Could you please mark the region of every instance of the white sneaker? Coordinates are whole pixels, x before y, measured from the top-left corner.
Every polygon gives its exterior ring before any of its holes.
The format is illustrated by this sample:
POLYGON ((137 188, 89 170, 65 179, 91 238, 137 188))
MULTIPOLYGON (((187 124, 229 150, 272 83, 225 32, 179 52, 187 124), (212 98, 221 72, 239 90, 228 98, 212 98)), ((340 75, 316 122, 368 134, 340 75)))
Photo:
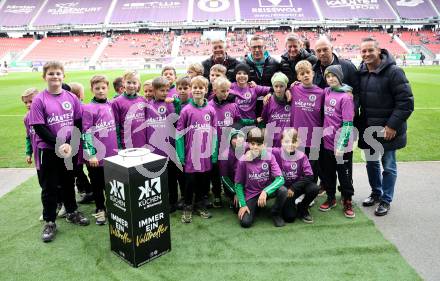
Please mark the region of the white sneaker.
POLYGON ((43 215, 41 214, 39 218, 39 221, 43 221, 43 215))
POLYGON ((66 217, 66 210, 64 205, 63 204, 61 208, 58 212, 58 217, 62 218, 66 217))
POLYGON ((106 218, 106 212, 102 210, 97 210, 99 211, 95 214, 92 215, 96 218, 96 224, 99 225, 105 225, 107 221, 106 218))

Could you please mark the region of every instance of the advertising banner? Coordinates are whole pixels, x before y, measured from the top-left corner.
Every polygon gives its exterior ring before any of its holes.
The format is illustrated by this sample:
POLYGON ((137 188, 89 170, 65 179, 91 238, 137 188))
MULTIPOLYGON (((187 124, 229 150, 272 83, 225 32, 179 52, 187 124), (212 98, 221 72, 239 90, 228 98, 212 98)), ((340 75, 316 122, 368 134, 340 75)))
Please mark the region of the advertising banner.
POLYGON ((175 0, 177 1, 159 0, 155 1, 151 0, 118 0, 110 21, 112 23, 122 23, 145 22, 178 22, 187 21, 188 0, 175 0))
POLYGON ((319 20, 319 17, 312 1, 306 0, 258 0, 254 1, 241 1, 240 3, 241 19, 246 20, 273 20, 282 19, 305 20, 319 20))
POLYGON ((0 26, 6 26, 4 27, 13 26, 24 26, 29 24, 33 17, 40 8, 44 1, 32 0, 6 0, 0 12, 0 26))
POLYGON ((235 21, 235 9, 234 0, 194 0, 193 11, 193 21, 221 20, 226 21, 235 21))
POLYGON ((35 21, 34 26, 58 25, 61 24, 99 24, 104 23, 105 18, 111 3, 111 1, 99 0, 83 0, 71 1, 53 0, 49 0, 35 21))
POLYGON ((397 19, 391 9, 385 1, 386 0, 317 0, 324 18, 327 19, 332 19, 336 20, 341 19, 386 19, 397 19))

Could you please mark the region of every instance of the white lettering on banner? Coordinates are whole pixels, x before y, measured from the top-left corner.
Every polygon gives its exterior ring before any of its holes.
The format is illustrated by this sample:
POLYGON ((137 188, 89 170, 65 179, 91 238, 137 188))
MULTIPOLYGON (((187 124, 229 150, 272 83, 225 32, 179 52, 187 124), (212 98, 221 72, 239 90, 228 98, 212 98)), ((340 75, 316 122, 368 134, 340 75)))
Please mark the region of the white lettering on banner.
POLYGON ((182 4, 180 1, 167 1, 163 2, 157 1, 148 1, 146 2, 135 2, 127 3, 123 4, 122 9, 128 10, 137 9, 152 9, 150 8, 157 9, 168 9, 172 8, 174 9, 181 8, 182 4))
POLYGON ((147 179, 144 184, 144 186, 139 186, 138 188, 141 192, 141 193, 138 199, 138 206, 140 207, 149 208, 157 205, 162 203, 161 192, 161 186, 160 177, 152 179, 147 179))
POLYGON ((203 11, 208 12, 222 12, 227 10, 230 6, 230 1, 228 0, 199 0, 197 4, 198 8, 203 11))
POLYGON ((5 9, 4 8, 4 13, 21 14, 28 14, 32 12, 33 12, 36 7, 37 6, 25 5, 7 5, 5 9))
POLYGON ((77 7, 79 4, 79 2, 68 2, 66 3, 59 3, 55 4, 55 8, 48 9, 48 14, 55 15, 78 14, 93 13, 99 12, 103 8, 101 7, 77 7))
POLYGON ((125 212, 126 211, 125 198, 124 184, 123 183, 116 180, 113 180, 109 182, 111 187, 110 192, 110 201, 112 201, 116 207, 124 211, 125 212))
POLYGON ((396 2, 397 7, 398 6, 405 7, 415 7, 425 2, 423 1, 425 0, 400 0, 396 2))
POLYGON ((293 7, 292 1, 290 0, 259 0, 259 6, 262 7, 293 7))
POLYGON ((374 10, 378 10, 379 8, 378 0, 326 0, 326 4, 331 8, 349 8, 353 10, 358 9, 374 10))

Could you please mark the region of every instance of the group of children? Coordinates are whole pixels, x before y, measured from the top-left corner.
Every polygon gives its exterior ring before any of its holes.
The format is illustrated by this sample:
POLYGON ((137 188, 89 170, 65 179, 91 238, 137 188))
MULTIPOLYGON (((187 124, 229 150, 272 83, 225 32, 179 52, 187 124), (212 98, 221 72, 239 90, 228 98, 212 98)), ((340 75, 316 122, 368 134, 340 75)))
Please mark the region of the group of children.
POLYGON ((67 221, 79 225, 88 225, 89 221, 77 208, 74 189, 77 165, 86 164, 96 206, 96 224, 106 224, 105 189, 103 159, 116 154, 119 148, 147 147, 154 153, 167 157, 170 213, 182 209, 181 222, 190 224, 194 213, 204 218, 212 217, 209 208, 222 208, 222 188, 243 227, 251 227, 258 207, 265 207, 268 198, 276 198, 271 210, 275 226, 281 226, 298 218, 307 223, 314 223, 308 208, 320 191, 317 185, 318 176, 324 184, 328 198, 318 209, 328 211, 336 206, 336 179, 339 178, 345 217, 355 217, 351 202, 353 191, 351 175, 352 167, 351 136, 354 108, 350 87, 341 83, 343 76, 340 66, 329 66, 324 72, 329 88, 321 89, 314 85, 312 65, 304 60, 296 65, 298 80, 288 89, 288 78, 280 72, 272 76, 272 87, 261 86, 249 81, 250 68, 245 64, 238 64, 235 69, 236 83, 226 79, 226 68, 222 65, 214 65, 210 70, 209 80, 202 76, 203 68, 201 64, 190 64, 186 76, 178 78, 174 67, 164 67, 161 76, 142 83, 137 72, 128 72, 113 81, 115 94, 112 100, 108 98, 109 82, 105 76, 95 74, 89 82, 94 97, 89 104, 81 104, 80 98, 63 89, 64 67, 60 62, 47 62, 43 68, 43 77, 47 83, 47 89, 39 93, 34 89, 27 89, 21 97, 28 110, 24 120, 27 134, 26 161, 31 164, 33 152, 42 194, 44 228, 41 240, 48 242, 54 239, 56 232, 57 203, 63 203, 67 221), (256 102, 262 96, 265 101, 261 115, 256 113, 256 102), (211 191, 213 195, 213 201, 208 200, 211 191))

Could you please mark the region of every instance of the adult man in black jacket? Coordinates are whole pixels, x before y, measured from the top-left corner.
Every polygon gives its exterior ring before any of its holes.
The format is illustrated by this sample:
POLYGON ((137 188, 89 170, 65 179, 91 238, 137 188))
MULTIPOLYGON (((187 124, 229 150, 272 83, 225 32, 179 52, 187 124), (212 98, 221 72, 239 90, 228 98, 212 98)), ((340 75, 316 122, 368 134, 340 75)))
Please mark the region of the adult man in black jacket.
POLYGON ((406 134, 407 126, 407 120, 414 109, 414 100, 411 88, 403 70, 397 66, 394 59, 387 50, 379 48, 379 44, 375 39, 367 38, 361 44, 361 54, 363 61, 360 66, 359 74, 360 78, 360 100, 359 147, 365 150, 367 165, 367 171, 372 192, 370 196, 363 202, 363 206, 372 206, 376 203, 380 202, 375 211, 376 216, 382 216, 388 213, 394 192, 394 188, 397 177, 396 150, 406 146, 407 138, 406 134), (383 166, 383 173, 381 173, 380 161, 383 166), (378 131, 372 126, 379 126, 378 131))
POLYGON ((245 62, 250 68, 249 81, 253 81, 258 85, 271 87, 271 79, 274 73, 279 72, 279 63, 277 60, 270 56, 269 52, 266 49, 264 38, 258 35, 254 35, 250 40, 249 44, 250 52, 245 58, 245 62))
POLYGON ((297 34, 291 33, 286 39, 286 52, 281 57, 280 67, 280 71, 282 72, 289 78, 288 87, 295 81, 297 80, 297 75, 295 69, 297 63, 302 60, 308 60, 313 66, 317 62, 317 58, 313 55, 308 52, 302 47, 302 43, 300 39, 297 34))
MULTIPOLYGON (((266 49, 264 38, 258 35, 254 35, 250 40, 249 45, 250 53, 245 56, 245 63, 250 67, 249 77, 248 81, 254 81, 257 85, 272 87, 271 79, 274 74, 279 71, 280 64, 277 60, 270 56, 269 52, 266 49)), ((263 106, 263 102, 259 99, 256 105, 256 112, 257 116, 260 116, 262 111, 263 106)))
POLYGON ((203 76, 209 80, 209 75, 211 67, 216 64, 220 64, 225 66, 227 70, 226 77, 232 82, 236 81, 235 80, 234 72, 236 65, 240 62, 236 59, 228 56, 226 52, 226 44, 224 40, 215 40, 211 42, 212 48, 212 56, 202 62, 204 68, 204 72, 203 76))
MULTIPOLYGON (((333 53, 333 47, 330 41, 326 37, 322 37, 316 41, 315 45, 315 49, 316 55, 318 60, 314 66, 313 69, 315 73, 314 78, 314 83, 321 88, 325 88, 328 87, 326 80, 324 76, 325 69, 330 65, 341 65, 343 73, 343 79, 342 83, 349 85, 353 88, 353 94, 355 103, 356 113, 359 106, 359 81, 358 72, 356 68, 351 61, 339 58, 336 54, 333 53)), ((354 125, 357 126, 355 117, 354 125)))

